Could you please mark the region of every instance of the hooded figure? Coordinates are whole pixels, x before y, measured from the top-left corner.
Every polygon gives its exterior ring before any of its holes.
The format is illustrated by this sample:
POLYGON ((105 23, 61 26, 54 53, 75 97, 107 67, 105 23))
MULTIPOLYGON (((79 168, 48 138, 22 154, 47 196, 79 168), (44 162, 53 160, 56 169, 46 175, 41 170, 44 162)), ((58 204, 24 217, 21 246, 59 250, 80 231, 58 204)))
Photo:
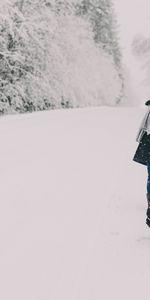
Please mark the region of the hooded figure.
POLYGON ((139 144, 133 158, 134 161, 144 165, 147 166, 148 173, 147 188, 147 197, 148 205, 147 214, 146 223, 150 228, 150 100, 148 100, 145 104, 147 107, 148 108, 146 113, 143 119, 137 135, 136 140, 139 144))

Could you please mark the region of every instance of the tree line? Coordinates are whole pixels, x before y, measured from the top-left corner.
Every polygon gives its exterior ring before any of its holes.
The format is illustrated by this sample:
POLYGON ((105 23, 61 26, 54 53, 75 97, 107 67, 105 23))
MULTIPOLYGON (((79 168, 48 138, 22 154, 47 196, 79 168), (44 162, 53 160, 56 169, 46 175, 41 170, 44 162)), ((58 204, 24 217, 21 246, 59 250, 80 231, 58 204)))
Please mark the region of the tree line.
POLYGON ((80 107, 91 105, 114 105, 118 103, 122 100, 123 86, 123 82, 121 58, 121 53, 118 39, 116 18, 111 0, 23 0, 1 0, 0 7, 0 113, 12 113, 51 109, 57 108, 80 107))

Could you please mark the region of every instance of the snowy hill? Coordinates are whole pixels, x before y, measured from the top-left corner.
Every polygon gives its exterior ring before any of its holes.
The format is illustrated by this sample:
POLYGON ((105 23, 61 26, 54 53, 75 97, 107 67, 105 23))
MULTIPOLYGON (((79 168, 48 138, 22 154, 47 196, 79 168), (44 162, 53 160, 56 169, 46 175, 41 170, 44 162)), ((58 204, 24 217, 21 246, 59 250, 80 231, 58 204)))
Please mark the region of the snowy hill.
POLYGON ((142 299, 149 294, 148 290, 150 274, 150 256, 149 252, 150 242, 150 233, 145 224, 145 213, 146 205, 145 192, 146 168, 131 161, 137 145, 135 139, 137 128, 144 112, 143 109, 127 108, 103 108, 62 110, 15 116, 8 116, 0 119, 0 135, 1 139, 0 150, 0 188, 1 193, 0 212, 0 280, 1 284, 0 293, 0 299, 7 300, 96 300, 107 300, 112 299, 119 300, 142 299))

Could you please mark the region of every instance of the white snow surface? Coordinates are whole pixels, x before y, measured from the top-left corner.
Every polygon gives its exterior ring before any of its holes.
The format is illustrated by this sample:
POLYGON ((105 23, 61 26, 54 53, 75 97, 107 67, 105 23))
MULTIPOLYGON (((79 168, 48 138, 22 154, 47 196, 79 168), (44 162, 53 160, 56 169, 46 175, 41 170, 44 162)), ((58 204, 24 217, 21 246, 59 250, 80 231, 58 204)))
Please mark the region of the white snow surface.
POLYGON ((0 122, 0 273, 0 300, 108 300, 112 299, 119 300, 142 299, 149 295, 150 265, 150 229, 145 225, 146 200, 146 167, 131 161, 137 146, 135 139, 138 127, 144 113, 143 108, 114 108, 103 107, 94 108, 40 112, 33 114, 1 117, 0 122))

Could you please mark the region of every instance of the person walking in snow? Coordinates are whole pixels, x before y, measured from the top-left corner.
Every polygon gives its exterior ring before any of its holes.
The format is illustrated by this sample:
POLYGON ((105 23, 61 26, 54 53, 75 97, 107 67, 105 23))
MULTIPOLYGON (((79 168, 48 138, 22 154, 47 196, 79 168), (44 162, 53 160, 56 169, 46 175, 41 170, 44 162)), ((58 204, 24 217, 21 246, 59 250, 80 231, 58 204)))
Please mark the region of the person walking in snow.
POLYGON ((146 214, 147 215, 146 219, 146 223, 150 228, 150 100, 149 100, 144 104, 147 106, 147 110, 145 115, 143 119, 137 135, 136 140, 139 144, 133 158, 134 161, 142 164, 146 166, 147 166, 148 175, 147 184, 147 198, 148 206, 146 214))

